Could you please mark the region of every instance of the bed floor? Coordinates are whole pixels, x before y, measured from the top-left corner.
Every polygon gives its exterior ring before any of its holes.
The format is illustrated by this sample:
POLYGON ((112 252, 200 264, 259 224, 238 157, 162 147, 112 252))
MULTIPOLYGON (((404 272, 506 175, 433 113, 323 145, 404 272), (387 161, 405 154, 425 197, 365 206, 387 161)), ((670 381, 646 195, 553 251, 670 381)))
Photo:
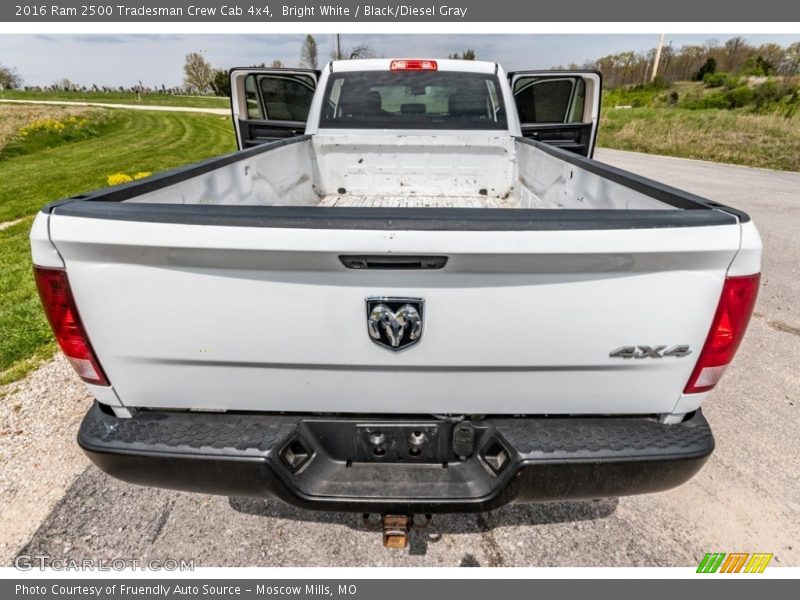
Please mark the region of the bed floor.
POLYGON ((375 207, 408 208, 434 207, 445 208, 514 208, 514 198, 503 199, 485 196, 435 196, 413 195, 388 195, 372 194, 368 195, 352 194, 331 194, 323 197, 318 205, 324 207, 375 207))

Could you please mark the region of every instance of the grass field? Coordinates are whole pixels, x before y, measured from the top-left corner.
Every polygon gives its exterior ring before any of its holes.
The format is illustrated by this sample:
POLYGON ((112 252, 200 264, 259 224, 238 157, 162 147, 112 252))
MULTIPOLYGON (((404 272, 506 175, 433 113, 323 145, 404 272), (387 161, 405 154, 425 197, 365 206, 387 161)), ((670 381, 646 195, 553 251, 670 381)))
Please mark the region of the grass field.
POLYGON ((235 142, 229 117, 200 114, 115 110, 99 136, 4 159, 0 150, 0 300, 0 384, 15 380, 52 353, 54 347, 48 326, 39 307, 31 272, 28 235, 33 215, 47 202, 106 186, 108 175, 119 173, 156 172, 235 150, 235 142), (20 218, 20 223, 7 226, 20 218))
POLYGON ((0 223, 33 214, 47 202, 105 186, 109 175, 116 173, 156 172, 234 150, 235 145, 231 122, 228 117, 201 114, 114 110, 112 120, 101 136, 22 156, 0 160, 0 223))
POLYGON ((603 111, 598 137, 598 145, 603 147, 750 166, 795 171, 800 171, 800 117, 787 118, 777 114, 760 115, 737 110, 692 110, 676 108, 641 107, 620 109, 608 108, 603 111))
POLYGON ((783 170, 800 171, 800 81, 795 80, 732 78, 725 76, 725 85, 708 85, 701 82, 677 82, 667 86, 634 86, 605 91, 598 143, 603 147, 783 170))
MULTIPOLYGON (((53 106, 0 104, 0 153, 4 151, 5 146, 14 140, 22 129, 33 123, 47 119, 56 119, 62 121, 71 117, 96 120, 97 116, 104 114, 105 109, 80 106, 53 106)), ((5 155, 0 154, 0 158, 5 155)))
POLYGON ((145 94, 138 98, 135 93, 113 92, 43 92, 19 90, 0 90, 0 99, 27 100, 50 100, 84 102, 93 102, 117 104, 130 104, 214 108, 228 108, 230 104, 229 98, 214 96, 182 95, 176 95, 153 93, 145 94))

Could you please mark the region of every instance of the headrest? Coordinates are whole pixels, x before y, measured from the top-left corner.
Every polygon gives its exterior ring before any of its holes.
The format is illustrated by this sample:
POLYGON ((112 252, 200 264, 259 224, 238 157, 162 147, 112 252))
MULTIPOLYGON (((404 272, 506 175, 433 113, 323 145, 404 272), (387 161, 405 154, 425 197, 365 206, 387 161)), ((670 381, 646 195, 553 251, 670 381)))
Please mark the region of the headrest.
POLYGON ((377 110, 382 109, 382 98, 380 92, 376 91, 370 91, 367 95, 367 105, 370 109, 377 110))
POLYGON ((426 113, 426 105, 423 103, 405 103, 401 105, 401 114, 413 114, 417 115, 426 113))
POLYGON ((450 116, 464 118, 484 118, 488 117, 487 108, 486 96, 482 94, 470 93, 463 94, 457 92, 450 96, 448 102, 448 108, 450 116))

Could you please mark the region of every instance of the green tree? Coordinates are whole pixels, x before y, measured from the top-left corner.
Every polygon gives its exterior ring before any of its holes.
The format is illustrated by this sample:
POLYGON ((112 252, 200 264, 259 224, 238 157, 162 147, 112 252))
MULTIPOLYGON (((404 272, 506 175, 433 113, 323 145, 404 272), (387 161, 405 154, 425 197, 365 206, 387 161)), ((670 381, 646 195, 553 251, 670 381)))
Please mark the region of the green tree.
POLYGON ((703 81, 706 75, 715 73, 717 69, 717 62, 715 58, 709 57, 706 61, 694 75, 693 79, 697 81, 703 81))
POLYGON ((231 93, 229 73, 226 69, 215 69, 211 83, 211 86, 217 96, 229 97, 231 93))
POLYGON ((775 66, 761 55, 751 55, 745 62, 742 68, 742 74, 754 76, 770 76, 775 74, 775 66))
POLYGON ((459 54, 458 52, 448 55, 448 59, 463 60, 476 60, 476 52, 472 49, 467 49, 459 54))
POLYGON ((777 73, 779 67, 785 56, 788 50, 776 43, 766 43, 759 46, 756 50, 757 55, 761 56, 767 63, 771 64, 777 73))

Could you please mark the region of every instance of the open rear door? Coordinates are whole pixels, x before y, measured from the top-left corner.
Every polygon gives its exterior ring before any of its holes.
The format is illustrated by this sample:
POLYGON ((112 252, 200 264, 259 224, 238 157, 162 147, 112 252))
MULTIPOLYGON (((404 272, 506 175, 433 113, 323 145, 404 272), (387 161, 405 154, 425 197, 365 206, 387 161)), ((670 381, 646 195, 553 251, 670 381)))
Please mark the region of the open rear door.
POLYGON ((601 87, 601 74, 594 71, 562 71, 546 70, 512 72, 508 74, 520 120, 523 136, 589 157, 593 154, 599 118, 601 87))
POLYGON ((319 71, 307 69, 256 68, 235 68, 230 71, 232 113, 239 149, 300 135, 305 131, 307 116, 318 81, 319 71))

